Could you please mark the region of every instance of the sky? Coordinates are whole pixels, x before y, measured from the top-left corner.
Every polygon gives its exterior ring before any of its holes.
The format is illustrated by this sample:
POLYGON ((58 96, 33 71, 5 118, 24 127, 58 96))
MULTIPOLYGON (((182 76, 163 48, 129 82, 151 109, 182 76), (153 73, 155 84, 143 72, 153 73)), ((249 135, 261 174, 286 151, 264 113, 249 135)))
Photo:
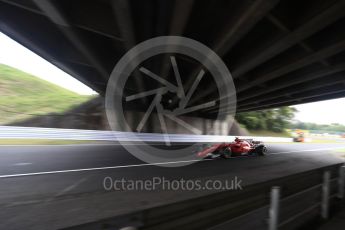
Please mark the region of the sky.
MULTIPOLYGON (((97 94, 97 93, 85 85, 61 70, 42 58, 8 37, 0 32, 0 63, 1 63, 11 66, 60 86, 80 94, 85 95, 97 94)), ((305 122, 311 122, 321 124, 339 123, 345 125, 345 98, 325 101, 305 104, 295 106, 298 110, 294 119, 305 122)))
POLYGON ((339 99, 329 100, 311 103, 298 105, 294 106, 299 112, 296 114, 295 119, 305 122, 309 122, 322 124, 326 124, 337 123, 345 125, 345 98, 341 98, 339 99))

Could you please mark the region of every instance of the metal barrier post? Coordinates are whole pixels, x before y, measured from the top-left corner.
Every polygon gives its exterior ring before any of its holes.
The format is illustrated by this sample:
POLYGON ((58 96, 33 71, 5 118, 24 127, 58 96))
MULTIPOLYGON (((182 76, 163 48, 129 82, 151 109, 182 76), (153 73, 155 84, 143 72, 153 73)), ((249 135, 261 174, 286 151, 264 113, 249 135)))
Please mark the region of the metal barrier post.
POLYGON ((277 230, 278 228, 278 221, 279 209, 280 191, 280 187, 276 186, 273 186, 271 190, 271 197, 269 213, 269 223, 268 229, 271 230, 277 230))
POLYGON ((329 215, 329 202, 330 184, 330 173, 329 171, 325 171, 323 176, 322 193, 321 213, 322 218, 324 219, 328 219, 329 215))
POLYGON ((341 166, 339 169, 338 186, 339 186, 338 189, 338 198, 340 199, 344 199, 344 194, 345 178, 345 166, 341 166))

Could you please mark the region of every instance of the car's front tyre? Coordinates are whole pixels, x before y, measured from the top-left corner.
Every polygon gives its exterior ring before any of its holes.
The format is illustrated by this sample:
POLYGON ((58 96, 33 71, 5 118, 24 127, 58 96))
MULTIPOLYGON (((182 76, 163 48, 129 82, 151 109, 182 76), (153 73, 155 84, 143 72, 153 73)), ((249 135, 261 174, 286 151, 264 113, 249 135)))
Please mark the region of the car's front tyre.
POLYGON ((256 147, 255 151, 259 156, 263 156, 266 155, 267 151, 267 147, 263 145, 260 145, 256 147))
POLYGON ((228 148, 224 149, 221 153, 221 157, 227 159, 232 157, 232 153, 231 148, 228 148))

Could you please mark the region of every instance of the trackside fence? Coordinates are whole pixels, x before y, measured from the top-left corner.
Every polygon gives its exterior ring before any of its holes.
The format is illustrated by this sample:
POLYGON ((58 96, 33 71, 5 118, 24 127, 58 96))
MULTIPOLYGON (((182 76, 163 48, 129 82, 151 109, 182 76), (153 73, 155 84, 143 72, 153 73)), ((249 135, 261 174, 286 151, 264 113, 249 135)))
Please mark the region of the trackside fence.
POLYGON ((281 199, 279 195, 281 191, 281 187, 272 187, 271 192, 271 202, 269 210, 268 227, 269 230, 277 230, 285 227, 291 225, 300 218, 310 213, 317 212, 322 219, 327 220, 330 214, 330 203, 338 201, 338 205, 341 204, 344 198, 344 184, 345 166, 341 166, 339 169, 339 176, 331 179, 331 175, 330 171, 325 171, 323 174, 323 178, 322 183, 281 199), (294 210, 295 212, 289 212, 289 204, 298 203, 303 208, 299 210, 294 210), (281 214, 281 221, 279 221, 279 217, 281 214))
MULTIPOLYGON (((144 142, 165 142, 165 138, 168 137, 171 143, 192 143, 196 142, 201 143, 226 142, 233 141, 236 136, 208 135, 197 135, 173 134, 163 135, 159 133, 141 133, 125 132, 113 131, 91 130, 69 129, 46 128, 24 127, 0 126, 0 139, 42 139, 65 140, 103 141, 110 141, 133 142, 143 141, 144 142)), ((267 137, 239 136, 242 138, 254 139, 259 141, 270 142, 293 142, 292 138, 276 137, 267 137)))
POLYGON ((143 229, 148 230, 163 229, 167 230, 172 229, 194 229, 223 230, 233 229, 250 230, 254 229, 259 230, 277 230, 298 229, 311 223, 326 220, 330 217, 331 211, 341 207, 344 199, 345 167, 343 164, 337 164, 296 174, 266 182, 249 186, 242 191, 227 191, 201 197, 161 207, 152 208, 121 216, 73 227, 68 229, 74 230, 83 229, 111 229, 130 230, 143 229))

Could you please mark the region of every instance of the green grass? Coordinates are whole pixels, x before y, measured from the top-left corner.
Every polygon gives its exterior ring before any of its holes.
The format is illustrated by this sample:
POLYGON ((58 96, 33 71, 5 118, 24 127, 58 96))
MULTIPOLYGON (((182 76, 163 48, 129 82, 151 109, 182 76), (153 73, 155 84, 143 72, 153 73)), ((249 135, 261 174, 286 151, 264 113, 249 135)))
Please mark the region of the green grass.
POLYGON ((345 158, 345 148, 343 149, 338 149, 334 151, 334 154, 339 157, 345 158))
POLYGON ((326 143, 324 144, 337 143, 342 143, 338 141, 333 139, 317 139, 312 137, 311 139, 312 139, 311 143, 316 143, 321 144, 326 143))
POLYGON ((100 141, 92 141, 72 140, 58 140, 40 139, 0 139, 0 145, 64 145, 83 144, 95 144, 99 143, 102 144, 106 143, 110 143, 112 142, 100 141))
POLYGON ((4 125, 23 120, 39 115, 43 115, 51 113, 61 113, 92 98, 92 96, 84 96, 60 87, 41 79, 16 69, 2 64, 0 64, 0 125, 4 125))
POLYGON ((285 132, 274 132, 266 130, 250 130, 249 129, 250 135, 255 136, 259 136, 276 137, 291 137, 291 135, 289 133, 285 132))
POLYGON ((337 152, 344 153, 345 155, 345 147, 344 149, 340 149, 334 150, 337 152))

